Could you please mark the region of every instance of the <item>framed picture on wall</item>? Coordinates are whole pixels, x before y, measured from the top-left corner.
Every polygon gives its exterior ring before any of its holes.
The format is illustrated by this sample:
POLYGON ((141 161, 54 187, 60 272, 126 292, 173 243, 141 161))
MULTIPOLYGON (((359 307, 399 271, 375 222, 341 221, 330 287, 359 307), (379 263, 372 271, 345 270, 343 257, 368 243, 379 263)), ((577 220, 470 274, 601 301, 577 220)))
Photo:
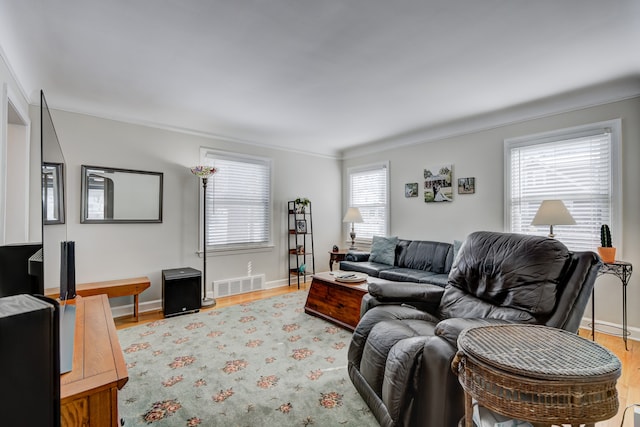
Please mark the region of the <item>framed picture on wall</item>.
POLYGON ((405 186, 405 197, 407 198, 418 197, 418 183, 406 183, 405 186))
POLYGON ((302 219, 303 220, 296 220, 296 232, 302 234, 307 233, 307 224, 306 220, 302 219))
POLYGON ((474 194, 475 192, 475 177, 468 177, 466 178, 459 178, 458 181, 458 194, 474 194))
POLYGON ((425 168, 424 171, 424 200, 426 203, 439 202, 451 202, 453 193, 452 188, 452 165, 442 165, 437 167, 425 168))

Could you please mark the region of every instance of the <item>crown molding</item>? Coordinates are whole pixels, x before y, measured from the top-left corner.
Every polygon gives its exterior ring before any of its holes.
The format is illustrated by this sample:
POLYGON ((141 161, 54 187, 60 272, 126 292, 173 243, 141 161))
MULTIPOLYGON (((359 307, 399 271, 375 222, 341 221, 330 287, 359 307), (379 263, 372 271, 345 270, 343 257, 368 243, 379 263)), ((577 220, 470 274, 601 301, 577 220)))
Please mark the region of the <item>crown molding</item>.
POLYGON ((78 114, 92 117, 100 119, 109 120, 139 126, 168 131, 182 134, 195 136, 229 143, 240 144, 267 149, 309 156, 338 160, 339 154, 328 154, 304 150, 298 150, 250 140, 194 129, 128 117, 92 112, 83 111, 62 105, 49 104, 51 109, 74 114, 78 114))
MULTIPOLYGON (((28 95, 20 79, 18 78, 16 73, 7 57, 6 52, 0 44, 0 58, 9 72, 10 76, 15 83, 15 87, 27 106, 31 104, 31 100, 28 95)), ((12 89, 11 94, 16 94, 12 89)))
POLYGON ((528 121, 552 116, 639 97, 640 93, 640 76, 633 76, 545 98, 535 101, 515 106, 464 118, 450 122, 432 126, 427 128, 367 143, 342 151, 341 158, 345 160, 408 146, 432 142, 479 132, 528 121))

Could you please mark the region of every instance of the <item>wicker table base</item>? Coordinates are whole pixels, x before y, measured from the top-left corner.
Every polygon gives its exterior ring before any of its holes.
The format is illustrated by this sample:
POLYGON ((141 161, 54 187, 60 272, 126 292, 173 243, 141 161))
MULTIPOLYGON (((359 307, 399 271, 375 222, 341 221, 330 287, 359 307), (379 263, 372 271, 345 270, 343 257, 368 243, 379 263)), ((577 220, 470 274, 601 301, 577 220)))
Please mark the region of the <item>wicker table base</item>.
POLYGON ((615 382, 620 375, 621 367, 619 359, 602 346, 567 331, 535 325, 496 325, 468 329, 460 334, 458 341, 459 352, 454 361, 453 366, 465 391, 465 427, 472 427, 472 399, 477 400, 479 404, 499 414, 539 425, 583 424, 592 425, 596 422, 610 418, 618 412, 618 397, 615 382))

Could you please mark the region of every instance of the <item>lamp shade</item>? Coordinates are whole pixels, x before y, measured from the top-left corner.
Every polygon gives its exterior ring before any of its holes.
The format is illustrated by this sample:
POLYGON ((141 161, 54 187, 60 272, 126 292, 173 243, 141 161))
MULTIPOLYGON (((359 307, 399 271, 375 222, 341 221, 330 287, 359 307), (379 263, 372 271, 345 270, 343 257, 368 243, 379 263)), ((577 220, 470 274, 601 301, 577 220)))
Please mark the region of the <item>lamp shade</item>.
POLYGON ((360 223, 364 222, 362 218, 361 214, 358 208, 356 207, 349 207, 343 219, 343 222, 348 223, 360 223))
POLYGON ((195 166, 190 168, 191 172, 195 175, 201 178, 206 178, 213 174, 217 172, 217 170, 215 167, 207 166, 195 166))
POLYGON ((541 204, 531 224, 534 225, 575 225, 576 223, 574 219, 561 200, 544 200, 541 204))

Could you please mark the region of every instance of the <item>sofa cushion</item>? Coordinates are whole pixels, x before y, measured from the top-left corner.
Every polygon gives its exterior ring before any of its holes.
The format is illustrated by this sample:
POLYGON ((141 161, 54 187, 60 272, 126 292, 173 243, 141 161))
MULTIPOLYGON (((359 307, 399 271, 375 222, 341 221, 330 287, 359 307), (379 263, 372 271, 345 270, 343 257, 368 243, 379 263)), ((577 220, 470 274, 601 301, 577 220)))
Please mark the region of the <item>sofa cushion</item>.
POLYGON ((436 274, 428 271, 405 268, 397 268, 388 269, 380 272, 379 277, 388 280, 399 282, 415 282, 432 283, 427 279, 436 274))
POLYGON ((437 285, 443 288, 448 284, 448 274, 432 274, 434 275, 427 276, 419 280, 420 283, 428 283, 432 284, 437 285))
POLYGON ((413 240, 399 240, 398 245, 397 267, 428 271, 439 274, 448 273, 450 269, 453 259, 453 245, 449 243, 413 240))
POLYGON ((398 242, 398 237, 391 237, 373 236, 370 256, 369 261, 393 266, 395 262, 396 247, 398 242))
MULTIPOLYGON (((566 272, 571 255, 567 248, 561 243, 553 239, 535 236, 488 232, 475 232, 470 235, 464 244, 449 277, 449 285, 445 290, 441 315, 445 318, 452 317, 475 317, 475 311, 480 310, 478 317, 504 318, 504 313, 492 315, 496 311, 490 307, 484 307, 480 302, 493 306, 513 309, 526 312, 539 320, 551 313, 556 305, 556 294, 566 272), (473 313, 469 312, 474 307, 473 313)), ((508 313, 507 318, 516 313, 508 313)))
POLYGON ((385 264, 378 263, 366 261, 362 262, 354 261, 341 261, 340 264, 340 269, 346 271, 354 271, 361 272, 373 277, 379 277, 379 273, 382 271, 393 268, 393 266, 385 264))

